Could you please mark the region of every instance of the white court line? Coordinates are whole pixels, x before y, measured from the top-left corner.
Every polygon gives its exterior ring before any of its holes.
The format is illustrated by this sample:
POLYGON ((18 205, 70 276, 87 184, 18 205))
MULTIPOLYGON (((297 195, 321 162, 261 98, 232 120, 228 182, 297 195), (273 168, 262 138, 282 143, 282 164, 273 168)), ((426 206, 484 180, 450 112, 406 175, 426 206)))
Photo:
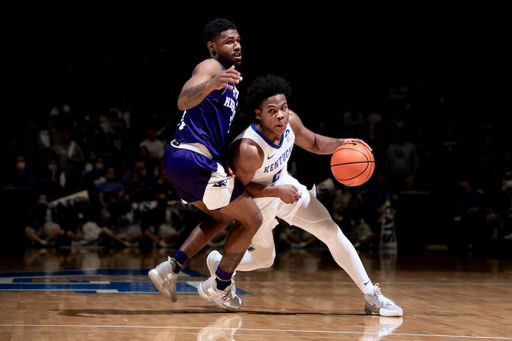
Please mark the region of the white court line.
MULTIPOLYGON (((93 328, 121 328, 125 329, 136 328, 152 330, 150 329, 189 329, 200 330, 205 327, 192 327, 170 326, 137 326, 115 325, 44 325, 22 324, 0 324, 0 327, 10 327, 14 328, 19 327, 38 327, 42 328, 53 327, 78 327, 82 328, 86 327, 93 328)), ((338 331, 312 330, 265 329, 246 328, 238 328, 237 331, 271 332, 315 333, 326 334, 366 334, 363 332, 338 331)), ((450 335, 428 334, 393 333, 389 335, 401 336, 422 337, 462 338, 479 339, 506 340, 512 340, 512 337, 477 336, 461 335, 450 335)), ((227 328, 207 328, 210 329, 215 329, 224 330, 227 328)), ((368 334, 375 335, 378 333, 365 333, 368 334)), ((67 332, 70 330, 62 330, 62 332, 67 332)), ((59 332, 59 329, 54 331, 59 332)))

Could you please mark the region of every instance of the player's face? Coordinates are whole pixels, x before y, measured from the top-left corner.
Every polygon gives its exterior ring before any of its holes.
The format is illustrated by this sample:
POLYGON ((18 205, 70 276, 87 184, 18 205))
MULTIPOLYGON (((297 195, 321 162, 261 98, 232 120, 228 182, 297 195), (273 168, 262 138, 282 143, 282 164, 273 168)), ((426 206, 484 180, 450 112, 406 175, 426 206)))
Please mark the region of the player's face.
POLYGON ((210 50, 210 53, 214 59, 218 60, 225 68, 229 68, 233 65, 238 68, 241 64, 242 60, 240 37, 237 30, 233 29, 221 32, 220 36, 213 39, 213 42, 210 42, 208 46, 210 50))
POLYGON ((264 135, 271 141, 280 140, 281 135, 285 133, 289 118, 289 110, 286 98, 283 94, 278 94, 264 100, 260 106, 260 110, 256 110, 256 115, 259 120, 259 125, 264 135))

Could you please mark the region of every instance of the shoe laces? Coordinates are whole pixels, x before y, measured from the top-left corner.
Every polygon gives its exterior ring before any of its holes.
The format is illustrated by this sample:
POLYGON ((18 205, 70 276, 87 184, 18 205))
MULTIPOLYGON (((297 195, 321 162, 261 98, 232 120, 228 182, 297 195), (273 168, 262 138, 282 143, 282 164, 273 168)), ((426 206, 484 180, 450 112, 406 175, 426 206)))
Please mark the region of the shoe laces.
POLYGON ((379 301, 385 306, 390 304, 394 304, 394 302, 386 297, 381 293, 381 289, 378 283, 377 282, 374 286, 374 294, 373 294, 377 299, 379 301))
POLYGON ((231 290, 233 289, 233 282, 232 284, 222 291, 222 300, 226 302, 231 301, 235 298, 236 295, 235 290, 231 290))

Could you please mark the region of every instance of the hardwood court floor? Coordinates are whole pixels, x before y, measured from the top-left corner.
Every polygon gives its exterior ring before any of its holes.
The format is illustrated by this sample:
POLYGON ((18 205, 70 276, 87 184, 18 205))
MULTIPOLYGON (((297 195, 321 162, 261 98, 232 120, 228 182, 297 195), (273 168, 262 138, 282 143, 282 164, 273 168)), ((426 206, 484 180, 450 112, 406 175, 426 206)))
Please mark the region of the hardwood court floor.
POLYGON ((279 253, 275 265, 270 269, 236 274, 237 287, 243 292, 244 305, 239 313, 226 313, 198 297, 194 287, 208 273, 204 261, 208 251, 204 251, 189 262, 180 284, 181 293, 177 303, 172 304, 154 290, 146 275, 148 270, 167 258, 171 250, 157 250, 147 253, 135 250, 44 249, 27 251, 21 258, 0 259, 0 340, 283 340, 512 340, 512 262, 431 254, 360 254, 373 283, 380 283, 383 293, 401 305, 404 310, 404 318, 387 318, 364 315, 362 295, 344 272, 338 268, 327 251, 293 250, 279 253))

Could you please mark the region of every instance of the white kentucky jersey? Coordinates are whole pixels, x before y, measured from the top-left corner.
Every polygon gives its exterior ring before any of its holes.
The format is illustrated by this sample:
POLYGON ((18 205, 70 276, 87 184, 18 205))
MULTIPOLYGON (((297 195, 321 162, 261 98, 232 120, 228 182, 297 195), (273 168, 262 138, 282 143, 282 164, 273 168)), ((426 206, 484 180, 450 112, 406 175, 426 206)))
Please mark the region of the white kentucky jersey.
POLYGON ((295 136, 289 124, 287 124, 286 131, 281 137, 281 141, 277 144, 268 140, 256 127, 254 123, 234 139, 234 141, 244 138, 250 139, 257 143, 263 151, 264 155, 263 165, 257 170, 251 182, 267 186, 279 185, 289 174, 287 170, 288 163, 294 144, 295 136))
POLYGON ((235 138, 235 141, 243 138, 247 138, 256 142, 262 148, 264 155, 264 159, 262 165, 256 172, 251 182, 267 186, 294 185, 301 196, 295 203, 289 204, 285 204, 279 197, 262 197, 253 199, 263 215, 263 222, 251 242, 251 247, 273 247, 274 243, 273 236, 271 232, 278 223, 276 216, 288 222, 290 221, 300 207, 309 203, 310 198, 310 194, 305 186, 301 184, 287 172, 287 168, 288 162, 294 145, 295 137, 294 133, 289 124, 287 125, 285 133, 282 135, 281 140, 278 145, 269 141, 253 124, 235 138))

